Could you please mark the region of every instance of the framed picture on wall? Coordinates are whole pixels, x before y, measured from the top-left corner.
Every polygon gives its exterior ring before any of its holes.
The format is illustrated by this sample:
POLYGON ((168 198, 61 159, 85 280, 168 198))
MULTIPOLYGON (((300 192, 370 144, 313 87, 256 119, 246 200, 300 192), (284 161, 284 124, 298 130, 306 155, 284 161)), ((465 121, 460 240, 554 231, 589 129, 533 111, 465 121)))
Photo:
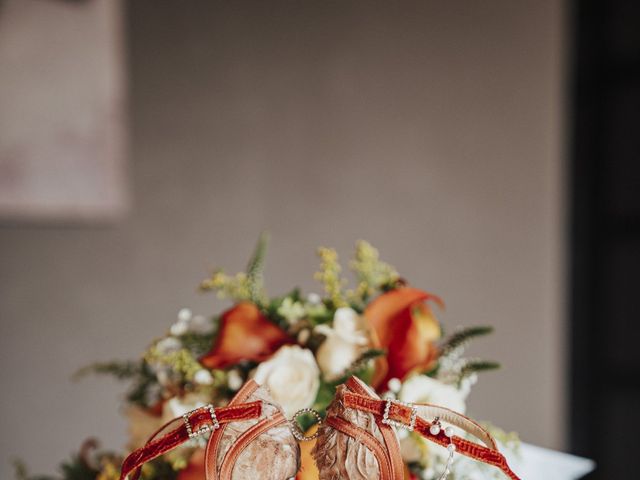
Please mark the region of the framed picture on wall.
POLYGON ((60 1, 46 0, 3 0, 0 4, 0 222, 101 222, 120 218, 128 208, 126 153, 125 93, 121 3, 113 0, 60 1))

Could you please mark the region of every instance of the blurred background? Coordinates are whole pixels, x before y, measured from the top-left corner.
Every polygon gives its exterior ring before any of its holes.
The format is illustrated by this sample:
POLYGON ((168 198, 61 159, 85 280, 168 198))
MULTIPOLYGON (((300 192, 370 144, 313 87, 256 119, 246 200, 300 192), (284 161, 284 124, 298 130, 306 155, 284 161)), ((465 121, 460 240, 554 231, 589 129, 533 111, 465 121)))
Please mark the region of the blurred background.
POLYGON ((266 280, 270 293, 281 293, 297 282, 307 293, 320 288, 314 281, 317 245, 333 246, 346 258, 359 238, 368 239, 411 283, 444 297, 448 309, 439 317, 446 326, 493 324, 497 334, 474 344, 472 353, 502 362, 501 371, 483 375, 470 400, 470 414, 519 432, 523 441, 596 458, 601 468, 589 478, 609 478, 628 473, 633 460, 626 450, 640 427, 640 334, 636 296, 640 266, 640 9, 637 2, 533 0, 360 2, 89 0, 0 0, 0 334, 1 388, 0 478, 11 478, 11 457, 25 458, 34 471, 50 471, 87 437, 98 436, 106 447, 120 448, 126 440, 125 423, 118 415, 123 386, 102 378, 73 383, 69 378, 80 367, 98 360, 134 358, 171 324, 181 306, 209 315, 225 306, 213 296, 200 296, 195 289, 213 266, 241 270, 261 230, 272 232, 266 280))

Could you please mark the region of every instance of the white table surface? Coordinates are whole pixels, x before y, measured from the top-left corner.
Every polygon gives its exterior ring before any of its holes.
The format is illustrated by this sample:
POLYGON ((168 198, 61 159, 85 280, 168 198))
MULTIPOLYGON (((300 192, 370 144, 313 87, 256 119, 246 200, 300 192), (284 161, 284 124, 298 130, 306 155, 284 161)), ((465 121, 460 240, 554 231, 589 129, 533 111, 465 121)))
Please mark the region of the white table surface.
POLYGON ((560 452, 524 443, 522 443, 520 451, 517 457, 507 455, 510 464, 516 473, 524 480, 575 480, 581 478, 595 468, 595 463, 591 460, 560 452))

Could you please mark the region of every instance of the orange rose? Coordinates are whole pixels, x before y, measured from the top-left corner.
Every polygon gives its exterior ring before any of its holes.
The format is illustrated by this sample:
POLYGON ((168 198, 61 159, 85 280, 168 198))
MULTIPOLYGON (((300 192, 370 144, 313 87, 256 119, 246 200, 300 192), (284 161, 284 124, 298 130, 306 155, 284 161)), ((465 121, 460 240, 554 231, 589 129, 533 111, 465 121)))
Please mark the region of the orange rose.
POLYGON ((211 351, 199 359, 205 367, 212 369, 224 368, 238 363, 244 360, 260 362, 268 358, 283 345, 294 343, 293 339, 287 335, 284 331, 264 316, 256 305, 252 303, 245 302, 236 305, 222 314, 219 331, 211 351))
POLYGON ((379 346, 387 351, 388 369, 385 375, 375 380, 374 387, 385 391, 388 380, 392 378, 404 379, 407 374, 415 370, 425 370, 431 367, 437 358, 438 352, 435 343, 441 336, 440 326, 427 302, 432 300, 443 309, 443 301, 438 297, 417 289, 406 287, 401 287, 385 293, 373 300, 366 308, 364 314, 376 334, 379 346))

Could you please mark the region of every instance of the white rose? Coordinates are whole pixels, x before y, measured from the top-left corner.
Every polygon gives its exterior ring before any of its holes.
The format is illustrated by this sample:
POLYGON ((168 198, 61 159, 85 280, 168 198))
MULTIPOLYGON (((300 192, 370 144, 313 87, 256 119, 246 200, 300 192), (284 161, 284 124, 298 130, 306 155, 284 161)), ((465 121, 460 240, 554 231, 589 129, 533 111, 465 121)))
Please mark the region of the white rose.
POLYGON ((208 398, 203 395, 190 393, 181 397, 174 397, 167 401, 163 404, 162 417, 163 421, 167 422, 175 418, 180 417, 184 414, 208 404, 208 398))
POLYGON ((281 404, 287 417, 291 417, 298 410, 313 406, 320 384, 319 376, 320 372, 312 352, 299 346, 282 346, 270 359, 260 364, 255 371, 254 380, 258 383, 268 388, 274 400, 281 404))
POLYGON ((369 343, 365 321, 352 308, 344 307, 336 310, 333 321, 333 326, 325 325, 320 325, 315 328, 316 332, 325 335, 326 339, 317 350, 317 360, 324 377, 329 381, 339 378, 359 357, 369 343))
MULTIPOLYGON (((425 375, 415 375, 404 382, 402 387, 398 395, 400 401, 412 403, 427 403, 436 405, 450 409, 463 414, 467 411, 465 402, 468 392, 462 391, 455 387, 441 382, 425 375)), ((412 437, 412 441, 416 443, 415 447, 422 450, 424 456, 422 460, 425 465, 432 465, 441 463, 448 457, 448 451, 444 448, 435 444, 428 444, 426 440, 422 438, 412 437)), ((411 453, 410 449, 402 450, 403 455, 411 453)))
POLYGON ((405 402, 416 403, 429 403, 444 407, 455 411, 464 414, 466 410, 466 392, 462 391, 451 385, 445 384, 433 378, 423 375, 415 375, 404 382, 403 386, 399 393, 399 399, 405 402))

